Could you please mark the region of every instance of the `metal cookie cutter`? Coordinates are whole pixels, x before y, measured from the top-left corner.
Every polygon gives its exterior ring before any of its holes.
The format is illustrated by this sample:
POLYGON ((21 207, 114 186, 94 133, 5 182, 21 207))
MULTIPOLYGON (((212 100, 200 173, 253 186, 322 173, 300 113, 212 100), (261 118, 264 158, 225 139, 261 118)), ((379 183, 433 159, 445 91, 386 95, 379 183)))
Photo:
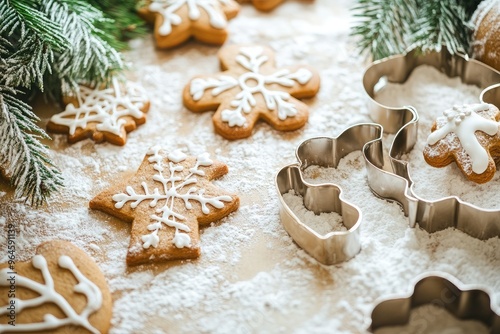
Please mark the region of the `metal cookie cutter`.
POLYGON ((424 275, 419 278, 414 286, 413 291, 406 295, 392 297, 379 302, 372 312, 372 323, 369 330, 374 331, 382 327, 389 326, 403 325, 407 323, 410 317, 411 309, 427 304, 433 304, 442 307, 459 319, 471 319, 481 321, 490 329, 490 333, 500 333, 500 310, 494 306, 490 299, 490 295, 484 287, 464 285, 454 277, 448 274, 440 272, 432 272, 424 275))
MULTIPOLYGON (((298 245, 318 261, 324 264, 333 264, 348 260, 358 254, 361 248, 359 237, 362 215, 360 209, 342 199, 342 189, 333 183, 311 184, 303 179, 302 170, 311 165, 318 165, 324 167, 337 167, 340 160, 351 152, 362 149, 365 143, 376 140, 381 141, 382 129, 381 125, 368 123, 355 125, 346 129, 337 137, 320 137, 308 139, 301 143, 296 151, 296 156, 299 163, 289 165, 281 169, 276 175, 275 184, 279 195, 280 215, 281 221, 285 229, 298 245), (336 212, 343 216, 343 224, 347 227, 347 231, 331 232, 325 235, 320 235, 302 222, 287 205, 282 196, 291 190, 303 197, 305 207, 316 214, 324 212, 336 212)), ((382 154, 380 145, 380 154, 382 154)))
POLYGON ((476 238, 483 239, 500 236, 500 210, 484 209, 460 200, 456 195, 432 201, 419 197, 415 193, 407 161, 401 160, 401 156, 412 150, 417 140, 418 114, 414 107, 388 107, 375 101, 374 96, 384 82, 404 83, 415 68, 421 65, 430 65, 450 77, 460 77, 463 83, 475 85, 483 89, 480 98, 481 102, 490 103, 500 107, 500 72, 486 65, 462 55, 451 55, 445 47, 441 51, 424 54, 418 54, 414 51, 401 55, 389 57, 373 63, 366 71, 363 78, 364 87, 369 97, 369 106, 372 119, 383 126, 390 133, 397 132, 389 152, 390 165, 385 163, 380 151, 369 147, 380 143, 368 144, 363 151, 367 164, 367 174, 370 187, 375 194, 388 200, 395 200, 401 204, 412 228, 417 224, 430 233, 452 227, 456 228, 476 238))

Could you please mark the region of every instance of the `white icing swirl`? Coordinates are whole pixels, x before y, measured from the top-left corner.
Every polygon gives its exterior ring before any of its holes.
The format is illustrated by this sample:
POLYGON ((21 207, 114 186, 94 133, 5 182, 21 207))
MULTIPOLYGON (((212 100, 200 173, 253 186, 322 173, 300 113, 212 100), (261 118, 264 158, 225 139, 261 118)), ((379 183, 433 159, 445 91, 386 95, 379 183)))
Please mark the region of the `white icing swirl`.
POLYGON ((489 163, 489 158, 488 153, 484 147, 479 142, 475 134, 476 131, 482 131, 492 136, 498 133, 499 127, 499 123, 485 118, 479 115, 478 112, 490 109, 490 105, 486 104, 475 104, 473 105, 454 106, 451 110, 446 110, 443 114, 447 121, 445 125, 430 134, 427 140, 428 145, 434 145, 440 140, 444 138, 450 133, 454 133, 459 139, 464 150, 470 157, 472 161, 472 169, 474 173, 481 174, 486 171, 489 163))
POLYGON ((217 96, 236 87, 240 90, 230 102, 230 107, 221 111, 221 120, 228 123, 231 128, 235 126, 242 127, 246 125, 246 118, 243 114, 249 114, 257 105, 255 94, 260 93, 264 98, 266 108, 270 111, 277 110, 279 120, 284 120, 290 117, 294 117, 298 112, 295 105, 289 101, 291 96, 287 92, 272 90, 266 87, 266 85, 275 84, 285 87, 293 87, 296 82, 303 85, 310 81, 313 75, 309 69, 301 68, 292 73, 286 69, 276 70, 274 73, 267 75, 260 73, 260 67, 270 59, 263 52, 263 47, 244 47, 240 48, 239 53, 236 57, 236 62, 247 70, 236 79, 226 75, 219 76, 218 79, 212 78, 203 79, 199 77, 191 81, 190 88, 190 94, 194 101, 199 101, 207 90, 211 90, 211 96, 217 96))

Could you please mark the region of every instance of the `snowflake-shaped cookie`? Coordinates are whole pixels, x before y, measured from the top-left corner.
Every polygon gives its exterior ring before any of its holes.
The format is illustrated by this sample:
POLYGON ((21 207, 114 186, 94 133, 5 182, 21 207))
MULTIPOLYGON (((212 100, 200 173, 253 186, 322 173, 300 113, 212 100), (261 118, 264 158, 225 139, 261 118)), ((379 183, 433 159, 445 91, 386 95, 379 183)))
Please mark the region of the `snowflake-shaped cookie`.
POLYGON ((114 78, 111 87, 102 89, 92 89, 85 86, 80 86, 77 96, 64 99, 68 104, 63 112, 53 115, 47 125, 47 130, 56 133, 68 134, 68 142, 73 143, 90 137, 97 142, 107 141, 116 145, 124 145, 126 141, 126 134, 136 129, 137 126, 146 122, 145 114, 149 109, 150 104, 143 89, 138 85, 128 81, 123 87, 114 78))
POLYGON ((274 53, 269 48, 261 46, 244 46, 232 45, 221 50, 219 55, 221 66, 225 71, 212 76, 196 77, 186 86, 183 95, 183 101, 187 108, 196 112, 218 109, 213 118, 215 130, 227 139, 238 139, 250 136, 254 126, 258 119, 263 119, 277 130, 286 131, 294 130, 303 126, 308 118, 308 107, 295 98, 302 98, 313 97, 319 89, 319 76, 316 71, 307 66, 294 66, 278 69, 274 65, 274 53))
MULTIPOLYGON (((240 0, 240 2, 251 2, 254 7, 259 10, 264 11, 268 11, 272 10, 285 1, 286 0, 240 0)), ((311 0, 306 0, 309 1, 313 1, 311 0)))
POLYGON ((210 159, 208 153, 201 154, 197 156, 188 156, 179 150, 168 153, 155 146, 149 150, 136 175, 124 185, 105 190, 90 202, 90 207, 101 210, 122 219, 133 222, 131 240, 126 263, 133 264, 154 261, 195 258, 199 256, 199 236, 198 225, 209 223, 222 218, 237 209, 239 202, 238 196, 228 194, 214 186, 210 181, 227 173, 227 166, 219 162, 210 159))
POLYGON ((474 104, 470 105, 456 106, 444 112, 442 117, 438 118, 432 128, 432 132, 427 139, 427 144, 423 152, 425 160, 434 167, 443 167, 455 161, 466 177, 472 181, 479 183, 487 182, 494 176, 496 169, 494 158, 500 157, 500 136, 499 127, 500 111, 492 104, 474 104))
POLYGON ((146 6, 138 11, 147 20, 154 23, 154 34, 157 47, 162 48, 168 48, 176 46, 189 39, 191 36, 198 40, 209 44, 222 45, 227 38, 227 20, 236 16, 239 11, 239 5, 233 0, 153 0, 146 6))

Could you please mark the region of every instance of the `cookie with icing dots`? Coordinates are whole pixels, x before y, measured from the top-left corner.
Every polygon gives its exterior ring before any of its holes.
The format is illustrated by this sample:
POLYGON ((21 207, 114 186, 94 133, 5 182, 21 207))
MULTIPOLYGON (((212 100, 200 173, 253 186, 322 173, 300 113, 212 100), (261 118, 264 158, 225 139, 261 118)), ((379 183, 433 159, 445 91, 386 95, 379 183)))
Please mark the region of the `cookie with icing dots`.
MULTIPOLYGON (((285 1, 286 0, 240 0, 240 2, 247 3, 247 2, 252 4, 255 8, 261 11, 271 11, 285 1)), ((311 0, 306 0, 309 1, 313 1, 311 0)))
POLYGON ((0 332, 39 333, 107 333, 110 327, 110 322, 112 314, 112 298, 105 278, 96 264, 87 254, 69 242, 56 240, 44 243, 39 246, 35 256, 29 261, 16 263, 13 258, 8 263, 0 264, 0 332))
POLYGON ((131 265, 169 260, 190 259, 197 258, 200 254, 199 225, 206 225, 227 216, 239 207, 239 197, 224 191, 212 184, 212 180, 219 178, 228 172, 227 165, 209 158, 209 154, 205 153, 195 156, 189 156, 179 150, 168 152, 156 146, 148 151, 135 176, 98 194, 89 204, 90 208, 103 211, 118 218, 132 223, 131 236, 126 262, 131 265))
POLYGON ((63 112, 53 115, 47 125, 47 131, 55 133, 68 134, 68 143, 74 143, 89 137, 98 143, 105 141, 121 146, 126 143, 127 133, 136 129, 138 125, 145 123, 146 119, 145 113, 149 110, 150 103, 142 87, 130 81, 121 85, 115 78, 110 87, 92 89, 82 85, 76 96, 68 97, 64 99, 66 106, 63 112))
POLYGON ((457 106, 445 111, 442 117, 437 118, 433 125, 425 147, 423 153, 426 162, 435 167, 443 167, 455 162, 465 176, 470 180, 477 183, 485 183, 492 179, 496 171, 495 159, 500 158, 500 133, 499 129, 500 111, 495 105, 483 103, 457 106))
POLYGON ((239 5, 233 0, 152 0, 139 10, 139 14, 148 21, 154 23, 154 36, 157 48, 170 48, 181 44, 186 41, 191 37, 197 40, 208 44, 221 45, 226 41, 228 34, 227 26, 229 20, 235 17, 239 11, 239 5))
POLYGON ((213 119, 215 131, 224 137, 231 140, 245 138, 251 136, 254 127, 258 120, 263 120, 279 131, 290 131, 298 129, 304 126, 308 119, 309 109, 307 105, 297 99, 314 97, 319 90, 320 82, 319 74, 312 68, 306 65, 299 65, 276 68, 274 60, 274 52, 268 47, 257 45, 231 45, 220 50, 219 59, 223 72, 212 75, 199 76, 192 79, 186 86, 183 93, 183 102, 188 109, 194 112, 200 112, 216 110, 213 119))

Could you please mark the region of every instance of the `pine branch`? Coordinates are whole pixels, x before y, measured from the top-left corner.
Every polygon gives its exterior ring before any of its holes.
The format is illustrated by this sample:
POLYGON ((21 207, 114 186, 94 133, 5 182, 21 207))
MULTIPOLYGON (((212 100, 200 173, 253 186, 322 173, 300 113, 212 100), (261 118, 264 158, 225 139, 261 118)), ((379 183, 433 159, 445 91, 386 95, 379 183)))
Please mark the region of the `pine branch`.
POLYGON ((37 90, 43 92, 55 100, 59 100, 62 94, 68 94, 76 90, 79 83, 94 86, 107 85, 113 76, 125 68, 120 55, 113 47, 121 45, 116 38, 123 38, 141 30, 132 29, 135 23, 139 28, 142 23, 133 12, 134 0, 87 0, 0 0, 0 166, 6 170, 16 191, 16 197, 26 197, 27 201, 35 205, 43 203, 48 195, 57 189, 62 183, 60 174, 49 158, 47 147, 41 144, 39 140, 48 138, 45 132, 36 125, 37 118, 29 105, 19 98, 21 91, 32 94, 37 90), (107 17, 99 8, 110 11, 107 17), (100 6, 97 8, 91 5, 93 3, 100 6), (113 22, 113 17, 117 17, 117 22, 113 22))
POLYGON ((69 42, 63 35, 61 26, 49 20, 39 11, 37 2, 32 0, 0 0, 0 35, 3 41, 7 41, 11 51, 6 57, 5 62, 1 64, 0 71, 2 75, 1 83, 11 87, 20 87, 29 88, 33 85, 37 85, 39 89, 43 90, 43 82, 46 71, 51 71, 50 63, 53 61, 54 51, 61 50, 69 47, 69 42))
POLYGON ((125 42, 131 39, 139 37, 147 33, 147 29, 144 20, 137 15, 138 1, 136 0, 88 0, 89 4, 102 11, 105 15, 105 17, 111 19, 98 23, 97 27, 103 31, 106 31, 106 36, 111 36, 106 41, 117 50, 123 50, 128 48, 128 44, 125 42))
POLYGON ((16 198, 26 197, 26 201, 32 205, 39 205, 46 201, 46 198, 62 184, 60 172, 56 169, 48 157, 48 149, 38 141, 48 137, 45 132, 34 123, 38 119, 32 111, 31 107, 17 98, 19 92, 9 87, 0 85, 0 164, 11 177, 11 184, 16 188, 15 193, 16 198))
POLYGON ((49 19, 61 25, 72 46, 55 55, 55 60, 53 64, 53 81, 61 80, 59 85, 49 93, 53 96, 59 96, 61 87, 62 92, 66 94, 76 91, 78 84, 83 83, 92 86, 108 85, 113 75, 123 70, 124 65, 120 55, 105 39, 106 33, 95 26, 100 22, 106 21, 102 12, 83 1, 77 0, 49 0, 44 2, 41 9, 49 19))
POLYGON ((419 10, 419 17, 413 29, 411 40, 424 52, 431 50, 440 50, 442 45, 446 45, 449 51, 453 54, 458 52, 465 53, 469 50, 469 42, 473 27, 469 22, 469 18, 464 7, 455 0, 434 0, 430 1, 423 1, 419 10))
POLYGON ((363 51, 368 51, 374 59, 378 59, 403 52, 408 48, 415 46, 423 52, 431 50, 440 50, 444 44, 451 53, 462 52, 468 52, 473 27, 470 23, 470 19, 480 0, 436 0, 422 1, 412 0, 408 1, 402 0, 358 0, 357 5, 353 8, 354 16, 360 18, 352 30, 352 35, 359 37, 358 47, 363 51))
POLYGON ((367 51, 372 55, 374 59, 378 59, 403 52, 408 47, 407 37, 405 33, 415 22, 417 15, 417 6, 415 0, 358 0, 358 4, 353 9, 354 17, 359 18, 354 27, 351 34, 360 37, 358 47, 363 51, 367 51))

